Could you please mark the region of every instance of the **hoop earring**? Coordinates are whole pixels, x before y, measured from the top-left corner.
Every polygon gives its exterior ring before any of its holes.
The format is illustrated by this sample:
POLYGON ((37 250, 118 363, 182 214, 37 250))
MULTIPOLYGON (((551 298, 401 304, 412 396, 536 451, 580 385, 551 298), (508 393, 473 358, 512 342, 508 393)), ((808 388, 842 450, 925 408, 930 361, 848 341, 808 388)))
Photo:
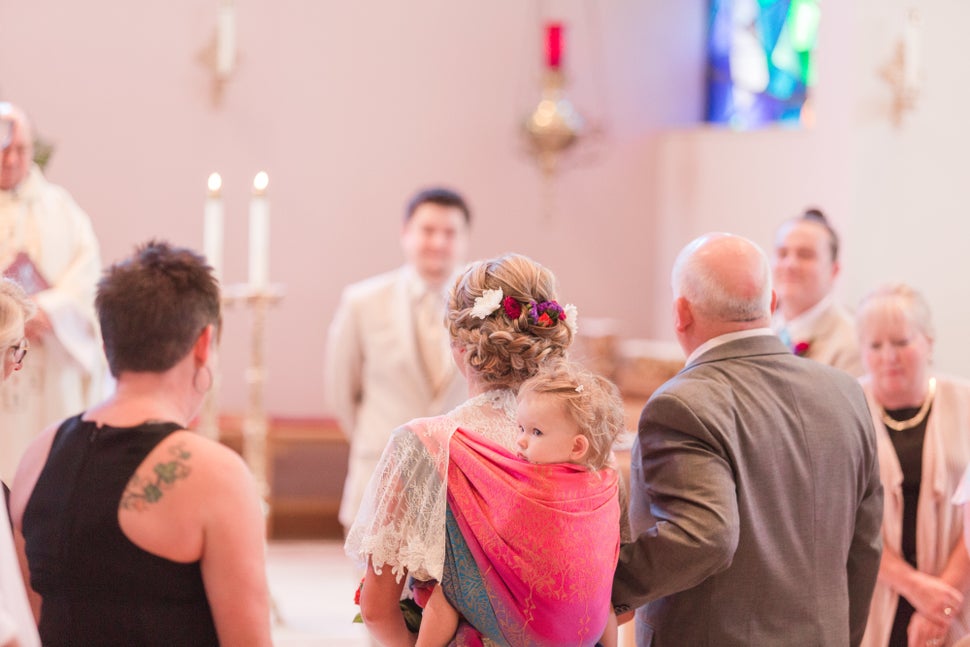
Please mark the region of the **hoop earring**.
POLYGON ((211 370, 208 366, 204 364, 197 369, 194 375, 192 384, 197 393, 201 395, 206 395, 212 387, 214 381, 211 370), (204 388, 200 388, 198 384, 198 378, 204 369, 206 376, 206 385, 204 388))

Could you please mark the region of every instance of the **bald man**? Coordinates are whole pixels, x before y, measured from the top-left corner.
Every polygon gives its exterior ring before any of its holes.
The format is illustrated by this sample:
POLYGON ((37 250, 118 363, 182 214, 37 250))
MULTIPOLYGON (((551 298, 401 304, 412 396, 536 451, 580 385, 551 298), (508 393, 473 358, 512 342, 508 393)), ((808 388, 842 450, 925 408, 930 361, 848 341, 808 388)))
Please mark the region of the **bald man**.
POLYGON ((26 333, 30 346, 25 370, 13 374, 0 393, 0 479, 10 481, 22 453, 33 437, 51 423, 82 411, 100 391, 104 362, 93 303, 95 287, 101 271, 99 247, 89 219, 64 189, 48 182, 33 161, 33 136, 30 123, 21 109, 8 103, 0 103, 0 120, 6 124, 7 137, 0 153, 0 270, 19 281, 38 305, 37 315, 28 323, 26 333))
POLYGON ((860 385, 844 371, 793 356, 769 327, 775 300, 768 261, 762 250, 746 239, 726 234, 709 234, 690 243, 678 256, 672 274, 675 332, 688 359, 685 368, 653 394, 643 411, 631 462, 630 518, 635 540, 622 546, 613 589, 614 608, 621 615, 637 608, 635 634, 640 647, 857 645, 862 638, 881 554, 882 499, 873 426, 860 385))

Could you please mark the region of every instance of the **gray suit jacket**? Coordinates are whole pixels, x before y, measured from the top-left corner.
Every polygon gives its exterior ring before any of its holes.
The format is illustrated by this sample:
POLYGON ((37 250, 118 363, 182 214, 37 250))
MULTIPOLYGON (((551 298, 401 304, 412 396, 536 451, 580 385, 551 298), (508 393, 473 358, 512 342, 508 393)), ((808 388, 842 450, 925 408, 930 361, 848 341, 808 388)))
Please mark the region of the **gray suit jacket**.
POLYGON ((642 414, 631 461, 631 520, 635 541, 622 547, 614 584, 613 601, 619 613, 636 607, 637 643, 640 647, 822 646, 858 645, 863 634, 881 552, 882 495, 872 420, 860 385, 845 372, 791 355, 776 336, 756 336, 729 342, 708 351, 660 388, 650 399, 642 414))

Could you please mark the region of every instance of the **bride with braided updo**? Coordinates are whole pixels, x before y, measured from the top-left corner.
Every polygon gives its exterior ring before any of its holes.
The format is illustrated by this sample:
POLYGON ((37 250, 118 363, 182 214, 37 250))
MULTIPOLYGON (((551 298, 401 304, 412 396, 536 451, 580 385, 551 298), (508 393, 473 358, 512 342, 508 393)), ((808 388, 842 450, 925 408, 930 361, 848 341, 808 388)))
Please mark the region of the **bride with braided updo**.
POLYGON ((346 553, 368 566, 360 595, 361 615, 371 634, 384 645, 414 645, 415 636, 407 628, 399 604, 406 574, 420 581, 442 581, 445 565, 452 513, 449 509, 448 479, 452 478, 455 431, 466 430, 491 448, 513 455, 518 429, 515 419, 517 389, 546 363, 563 358, 576 332, 576 308, 558 304, 555 278, 551 271, 522 255, 510 254, 472 264, 458 277, 451 291, 447 319, 454 359, 467 380, 470 399, 444 416, 414 420, 395 430, 368 487, 358 516, 348 534, 346 553))

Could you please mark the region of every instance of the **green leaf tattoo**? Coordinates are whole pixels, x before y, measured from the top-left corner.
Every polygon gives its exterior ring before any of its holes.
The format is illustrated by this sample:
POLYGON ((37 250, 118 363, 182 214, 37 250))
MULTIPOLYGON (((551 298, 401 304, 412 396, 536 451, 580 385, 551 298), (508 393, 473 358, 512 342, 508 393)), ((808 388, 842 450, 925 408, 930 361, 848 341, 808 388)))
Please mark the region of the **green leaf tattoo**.
POLYGON ((177 480, 186 478, 191 471, 187 462, 191 455, 181 443, 170 448, 169 453, 173 456, 173 460, 156 464, 153 469, 154 480, 141 477, 136 473, 130 479, 122 496, 120 504, 122 509, 144 510, 148 504, 155 503, 161 499, 165 491, 171 488, 177 480))

